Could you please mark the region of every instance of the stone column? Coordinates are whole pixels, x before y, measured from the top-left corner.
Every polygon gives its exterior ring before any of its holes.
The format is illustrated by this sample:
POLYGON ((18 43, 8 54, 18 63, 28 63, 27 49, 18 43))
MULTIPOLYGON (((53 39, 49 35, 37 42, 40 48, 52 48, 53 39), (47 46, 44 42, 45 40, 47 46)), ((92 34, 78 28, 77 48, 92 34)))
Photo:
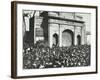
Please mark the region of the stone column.
POLYGON ((59 37, 59 46, 62 47, 62 29, 60 28, 62 28, 60 24, 59 27, 60 25, 59 37))
POLYGON ((77 35, 76 26, 74 26, 74 45, 77 45, 77 35))
POLYGON ((83 46, 86 42, 86 33, 85 29, 85 25, 84 23, 82 27, 81 28, 82 31, 81 35, 82 33, 81 39, 81 43, 83 46))
POLYGON ((53 39, 52 34, 53 34, 52 31, 51 25, 49 23, 49 28, 48 26, 49 29, 49 33, 48 31, 49 35, 49 45, 51 49, 53 42, 52 37, 53 39))
POLYGON ((36 27, 35 29, 36 25, 36 17, 34 15, 34 45, 36 42, 36 27))
POLYGON ((50 29, 50 24, 48 24, 48 43, 49 47, 52 47, 51 43, 51 39, 53 38, 51 38, 50 29))

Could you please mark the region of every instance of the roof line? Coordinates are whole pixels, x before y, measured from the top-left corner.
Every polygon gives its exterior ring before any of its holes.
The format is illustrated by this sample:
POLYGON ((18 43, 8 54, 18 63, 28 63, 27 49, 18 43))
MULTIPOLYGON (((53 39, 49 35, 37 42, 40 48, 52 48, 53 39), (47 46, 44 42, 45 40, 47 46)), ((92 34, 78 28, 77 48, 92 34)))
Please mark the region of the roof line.
POLYGON ((48 16, 48 18, 60 20, 68 21, 80 23, 84 23, 84 21, 77 20, 73 19, 64 18, 52 16, 48 16))

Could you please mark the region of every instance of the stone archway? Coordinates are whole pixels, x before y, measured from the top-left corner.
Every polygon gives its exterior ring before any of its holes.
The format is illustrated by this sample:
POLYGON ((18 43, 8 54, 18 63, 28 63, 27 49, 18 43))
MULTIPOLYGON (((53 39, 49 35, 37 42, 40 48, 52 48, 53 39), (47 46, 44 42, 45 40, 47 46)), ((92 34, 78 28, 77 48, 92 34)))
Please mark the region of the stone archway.
POLYGON ((77 45, 80 45, 81 43, 81 36, 79 35, 77 35, 77 45))
POLYGON ((62 34, 62 46, 66 46, 67 47, 73 45, 74 39, 74 37, 72 36, 74 36, 72 31, 68 29, 67 29, 63 31, 62 34))
POLYGON ((54 45, 58 45, 58 34, 54 33, 56 34, 53 34, 53 43, 54 45))

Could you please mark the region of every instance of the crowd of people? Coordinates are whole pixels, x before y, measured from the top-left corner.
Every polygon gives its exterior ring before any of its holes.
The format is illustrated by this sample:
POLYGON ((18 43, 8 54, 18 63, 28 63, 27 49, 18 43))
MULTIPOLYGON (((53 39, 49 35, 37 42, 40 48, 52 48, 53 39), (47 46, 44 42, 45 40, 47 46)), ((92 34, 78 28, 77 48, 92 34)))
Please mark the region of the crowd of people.
POLYGON ((40 46, 34 46, 36 47, 31 46, 23 49, 23 68, 26 69, 34 69, 51 68, 66 67, 70 67, 85 66, 89 66, 90 64, 90 45, 82 45, 74 46, 74 45, 69 47, 65 47, 53 46, 52 48, 43 46, 39 47, 40 46))

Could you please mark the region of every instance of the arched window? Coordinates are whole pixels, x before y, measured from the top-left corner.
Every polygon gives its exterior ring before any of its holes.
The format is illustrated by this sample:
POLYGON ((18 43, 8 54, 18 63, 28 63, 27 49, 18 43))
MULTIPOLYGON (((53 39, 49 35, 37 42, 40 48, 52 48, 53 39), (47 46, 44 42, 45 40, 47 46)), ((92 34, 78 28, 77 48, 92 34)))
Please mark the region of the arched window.
POLYGON ((62 46, 69 46, 73 45, 74 40, 73 36, 74 36, 72 31, 68 29, 67 29, 63 31, 62 34, 62 46))
POLYGON ((77 37, 77 45, 81 45, 81 36, 79 34, 77 37))
POLYGON ((54 33, 56 34, 53 34, 53 43, 54 45, 58 45, 58 34, 54 33))

